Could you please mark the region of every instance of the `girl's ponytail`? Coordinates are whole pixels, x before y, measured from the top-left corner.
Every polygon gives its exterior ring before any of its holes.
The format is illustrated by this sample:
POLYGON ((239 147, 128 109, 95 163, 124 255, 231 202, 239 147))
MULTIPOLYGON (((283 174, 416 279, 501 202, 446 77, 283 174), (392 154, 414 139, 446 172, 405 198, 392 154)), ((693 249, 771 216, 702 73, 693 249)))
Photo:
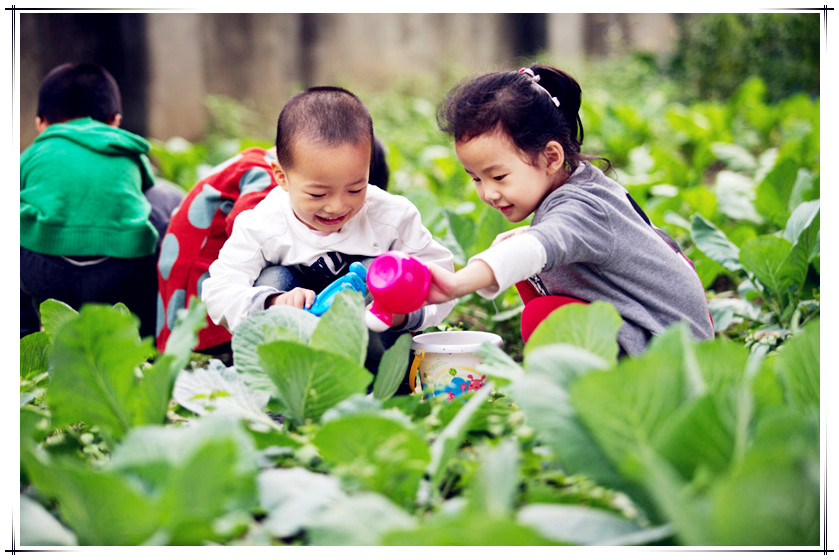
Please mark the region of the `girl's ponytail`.
POLYGON ((460 84, 450 91, 438 110, 437 118, 440 129, 454 136, 455 142, 464 142, 483 134, 499 131, 508 135, 514 144, 535 162, 549 141, 557 141, 562 145, 569 171, 573 171, 582 160, 601 159, 580 154, 584 133, 579 113, 581 104, 581 88, 573 78, 564 72, 550 66, 536 65, 528 69, 486 74, 460 84))
POLYGON ((553 67, 540 65, 536 65, 529 68, 540 78, 538 83, 560 102, 559 107, 572 130, 572 136, 576 141, 578 149, 583 144, 584 132, 582 122, 579 115, 582 94, 579 83, 566 73, 553 67))
POLYGON ((580 113, 582 94, 581 88, 577 81, 565 72, 554 67, 542 65, 535 65, 531 69, 541 77, 539 83, 560 101, 560 108, 570 128, 571 135, 574 140, 575 149, 574 158, 568 158, 573 167, 580 161, 587 161, 600 160, 605 162, 605 171, 611 170, 611 162, 606 158, 599 156, 586 155, 579 152, 584 138, 584 131, 580 113))

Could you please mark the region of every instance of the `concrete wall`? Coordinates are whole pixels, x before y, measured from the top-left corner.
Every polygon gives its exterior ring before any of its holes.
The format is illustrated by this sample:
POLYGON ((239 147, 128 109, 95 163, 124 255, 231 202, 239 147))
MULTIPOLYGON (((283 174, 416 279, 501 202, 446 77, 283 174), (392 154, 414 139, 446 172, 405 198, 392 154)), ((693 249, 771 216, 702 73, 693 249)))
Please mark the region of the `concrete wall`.
POLYGON ((439 73, 451 65, 469 67, 487 67, 510 59, 513 54, 510 43, 504 40, 504 16, 497 14, 411 14, 325 14, 317 20, 312 45, 313 83, 323 83, 333 81, 362 83, 373 89, 387 88, 390 81, 419 73, 439 73))
POLYGON ((670 49, 677 33, 671 14, 491 14, 469 13, 437 14, 408 13, 400 14, 240 14, 162 13, 62 14, 31 12, 21 14, 21 148, 27 147, 33 138, 38 84, 47 71, 60 62, 90 60, 101 63, 115 76, 123 91, 124 127, 144 136, 165 139, 178 135, 195 141, 204 134, 208 120, 204 100, 207 94, 222 94, 247 103, 266 114, 275 115, 290 95, 304 87, 323 84, 337 84, 373 92, 411 81, 457 79, 471 73, 506 68, 530 61, 537 52, 547 51, 571 71, 593 56, 604 56, 636 47, 658 52, 670 49))
POLYGON ((148 103, 145 135, 161 138, 167 138, 176 134, 185 137, 194 138, 200 136, 204 130, 206 114, 203 104, 199 102, 209 90, 206 85, 205 54, 212 51, 204 47, 205 41, 194 40, 204 35, 201 14, 148 14, 147 19, 147 49, 149 61, 149 77, 147 85, 148 103))
POLYGON ((28 146, 35 134, 34 122, 37 106, 38 89, 42 79, 50 69, 64 62, 94 61, 106 67, 119 83, 123 93, 124 127, 139 132, 145 132, 147 100, 148 71, 146 41, 146 16, 142 14, 114 14, 92 13, 83 14, 30 12, 20 14, 20 96, 21 148, 28 146))

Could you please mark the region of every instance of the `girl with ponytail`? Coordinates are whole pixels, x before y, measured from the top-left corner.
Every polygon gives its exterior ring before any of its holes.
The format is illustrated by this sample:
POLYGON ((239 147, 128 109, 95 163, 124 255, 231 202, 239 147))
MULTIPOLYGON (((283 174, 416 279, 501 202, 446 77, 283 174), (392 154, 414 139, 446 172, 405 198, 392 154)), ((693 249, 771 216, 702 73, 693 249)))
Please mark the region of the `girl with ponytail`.
POLYGON ((474 182, 480 199, 501 212, 508 221, 518 223, 533 215, 531 225, 500 234, 489 248, 471 258, 466 266, 454 273, 432 265, 432 284, 427 303, 448 301, 473 292, 492 299, 515 284, 526 306, 522 314, 522 336, 526 340, 538 324, 551 312, 564 304, 603 301, 613 304, 624 320, 617 339, 623 355, 643 352, 651 337, 678 321, 686 322, 696 340, 714 337, 704 289, 690 262, 668 235, 654 226, 626 190, 590 162, 598 158, 580 153, 584 132, 579 113, 582 95, 580 85, 563 70, 539 65, 519 70, 486 74, 458 85, 448 95, 437 112, 440 128, 454 137, 457 156, 474 182))

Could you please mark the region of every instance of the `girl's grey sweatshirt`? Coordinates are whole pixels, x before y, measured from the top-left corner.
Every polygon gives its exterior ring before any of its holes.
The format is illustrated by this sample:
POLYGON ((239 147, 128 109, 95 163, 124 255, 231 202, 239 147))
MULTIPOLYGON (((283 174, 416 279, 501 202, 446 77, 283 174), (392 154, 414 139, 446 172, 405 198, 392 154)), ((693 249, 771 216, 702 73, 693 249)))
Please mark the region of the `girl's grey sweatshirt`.
POLYGON ((588 162, 582 162, 565 183, 547 196, 537 208, 529 229, 471 258, 483 260, 492 268, 499 285, 497 290, 478 292, 485 297, 493 297, 526 277, 542 294, 570 296, 587 302, 604 301, 613 304, 624 320, 617 341, 628 354, 644 351, 650 337, 679 321, 687 322, 695 339, 712 339, 714 334, 704 289, 695 271, 685 258, 668 245, 632 206, 624 188, 588 162))

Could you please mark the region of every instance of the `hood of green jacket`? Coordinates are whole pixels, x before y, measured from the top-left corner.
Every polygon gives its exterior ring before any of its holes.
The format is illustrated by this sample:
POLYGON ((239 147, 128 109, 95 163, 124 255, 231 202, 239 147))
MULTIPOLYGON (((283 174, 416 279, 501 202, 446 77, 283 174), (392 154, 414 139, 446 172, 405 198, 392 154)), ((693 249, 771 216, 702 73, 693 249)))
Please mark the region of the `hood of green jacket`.
POLYGON ((90 118, 83 118, 55 124, 49 126, 35 139, 34 144, 52 138, 65 138, 98 152, 105 154, 118 154, 122 155, 137 154, 144 154, 149 151, 150 145, 144 138, 127 131, 90 118))

